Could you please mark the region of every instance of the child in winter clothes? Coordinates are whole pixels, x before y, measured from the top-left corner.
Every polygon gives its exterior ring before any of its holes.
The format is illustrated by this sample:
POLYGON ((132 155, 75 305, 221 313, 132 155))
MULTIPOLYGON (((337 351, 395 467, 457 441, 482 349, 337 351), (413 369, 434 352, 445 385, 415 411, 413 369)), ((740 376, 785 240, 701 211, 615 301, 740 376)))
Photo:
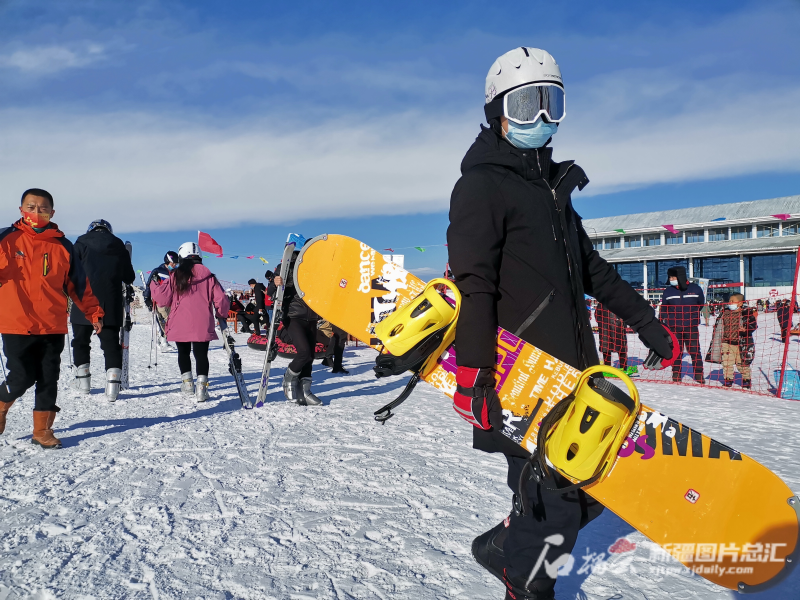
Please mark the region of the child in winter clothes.
POLYGON ((192 242, 187 242, 179 248, 180 266, 170 273, 169 281, 159 285, 155 279, 151 284, 151 296, 158 305, 171 307, 166 326, 166 336, 168 341, 176 343, 182 382, 181 391, 187 395, 195 395, 196 402, 208 401, 208 374, 209 370, 208 353, 209 341, 218 339, 215 331, 216 319, 228 317, 230 302, 218 280, 202 263, 199 247, 192 242), (194 355, 197 373, 197 385, 196 389, 192 376, 190 353, 194 355), (211 309, 213 303, 216 315, 211 309))

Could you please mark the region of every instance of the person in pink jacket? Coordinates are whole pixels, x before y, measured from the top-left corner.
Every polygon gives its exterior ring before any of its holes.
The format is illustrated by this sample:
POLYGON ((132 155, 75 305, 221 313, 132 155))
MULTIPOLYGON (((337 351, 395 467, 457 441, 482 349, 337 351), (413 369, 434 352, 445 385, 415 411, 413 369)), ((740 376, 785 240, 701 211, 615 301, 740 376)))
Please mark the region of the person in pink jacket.
POLYGON ((187 242, 180 246, 178 253, 180 259, 179 266, 171 272, 168 280, 153 280, 150 286, 152 299, 160 306, 170 307, 165 330, 167 341, 176 343, 182 382, 181 391, 188 396, 194 395, 197 402, 203 402, 209 399, 208 390, 208 374, 209 370, 208 351, 210 341, 218 339, 215 327, 218 318, 227 318, 230 303, 221 285, 209 269, 202 264, 199 247, 194 242, 187 242), (194 355, 197 374, 197 387, 193 382, 190 353, 194 355))

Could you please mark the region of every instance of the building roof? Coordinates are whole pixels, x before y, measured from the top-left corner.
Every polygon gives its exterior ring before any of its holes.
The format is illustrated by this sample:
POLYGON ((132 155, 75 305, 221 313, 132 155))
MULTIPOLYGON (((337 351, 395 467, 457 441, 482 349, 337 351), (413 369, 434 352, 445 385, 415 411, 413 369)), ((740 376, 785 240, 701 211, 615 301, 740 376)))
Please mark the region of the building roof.
POLYGON ((589 219, 583 220, 583 225, 590 237, 599 237, 605 234, 620 235, 617 229, 622 229, 626 232, 643 232, 647 230, 664 231, 663 225, 673 225, 677 230, 682 230, 682 226, 720 226, 757 221, 779 221, 771 216, 777 214, 788 214, 794 217, 800 217, 800 195, 788 197, 696 207, 589 219))
POLYGON ((692 243, 600 250, 600 255, 606 260, 612 263, 686 258, 690 257, 733 256, 741 254, 787 252, 797 251, 800 246, 800 234, 790 236, 768 237, 707 242, 692 243))

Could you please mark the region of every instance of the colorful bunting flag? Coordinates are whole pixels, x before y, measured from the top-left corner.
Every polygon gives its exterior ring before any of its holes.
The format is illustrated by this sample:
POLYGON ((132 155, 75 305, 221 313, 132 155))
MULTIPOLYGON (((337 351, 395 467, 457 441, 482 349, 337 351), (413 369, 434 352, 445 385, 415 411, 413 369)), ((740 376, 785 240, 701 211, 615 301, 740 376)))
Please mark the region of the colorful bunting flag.
POLYGON ((234 256, 229 257, 232 259, 238 259, 238 255, 234 256))
POLYGON ((714 222, 719 221, 723 221, 727 219, 725 217, 721 217, 719 218, 713 219, 714 222))
POLYGON ((770 215, 772 216, 779 219, 783 221, 785 221, 789 219, 791 215, 783 213, 781 214, 770 215))
POLYGON ((675 234, 679 234, 680 232, 679 230, 675 229, 673 225, 669 224, 671 225, 662 225, 665 229, 671 233, 675 234))
POLYGON ((614 229, 614 231, 620 233, 624 235, 625 234, 625 230, 623 229, 614 229))
POLYGON ((417 250, 421 252, 425 252, 425 248, 423 247, 413 247, 417 250))
POLYGON ((255 257, 255 255, 251 255, 253 256, 248 256, 245 258, 250 259, 256 258, 255 257))
POLYGON ((394 250, 391 248, 384 248, 384 251, 388 251, 392 253, 394 253, 394 250))
POLYGON ((261 257, 258 258, 265 264, 269 264, 267 260, 265 258, 261 257))

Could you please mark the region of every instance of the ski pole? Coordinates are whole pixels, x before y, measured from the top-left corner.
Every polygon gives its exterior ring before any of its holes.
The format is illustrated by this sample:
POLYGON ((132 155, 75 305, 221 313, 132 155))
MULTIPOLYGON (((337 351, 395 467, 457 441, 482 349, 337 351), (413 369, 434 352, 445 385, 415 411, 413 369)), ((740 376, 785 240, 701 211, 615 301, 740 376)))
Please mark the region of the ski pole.
POLYGON ((3 375, 4 377, 4 381, 8 380, 7 379, 7 375, 5 367, 5 356, 1 354, 0 355, 0 366, 2 366, 3 375))
POLYGON ((152 359, 153 345, 154 335, 155 323, 155 319, 154 315, 151 315, 151 340, 149 352, 149 360, 148 369, 152 368, 152 359))

